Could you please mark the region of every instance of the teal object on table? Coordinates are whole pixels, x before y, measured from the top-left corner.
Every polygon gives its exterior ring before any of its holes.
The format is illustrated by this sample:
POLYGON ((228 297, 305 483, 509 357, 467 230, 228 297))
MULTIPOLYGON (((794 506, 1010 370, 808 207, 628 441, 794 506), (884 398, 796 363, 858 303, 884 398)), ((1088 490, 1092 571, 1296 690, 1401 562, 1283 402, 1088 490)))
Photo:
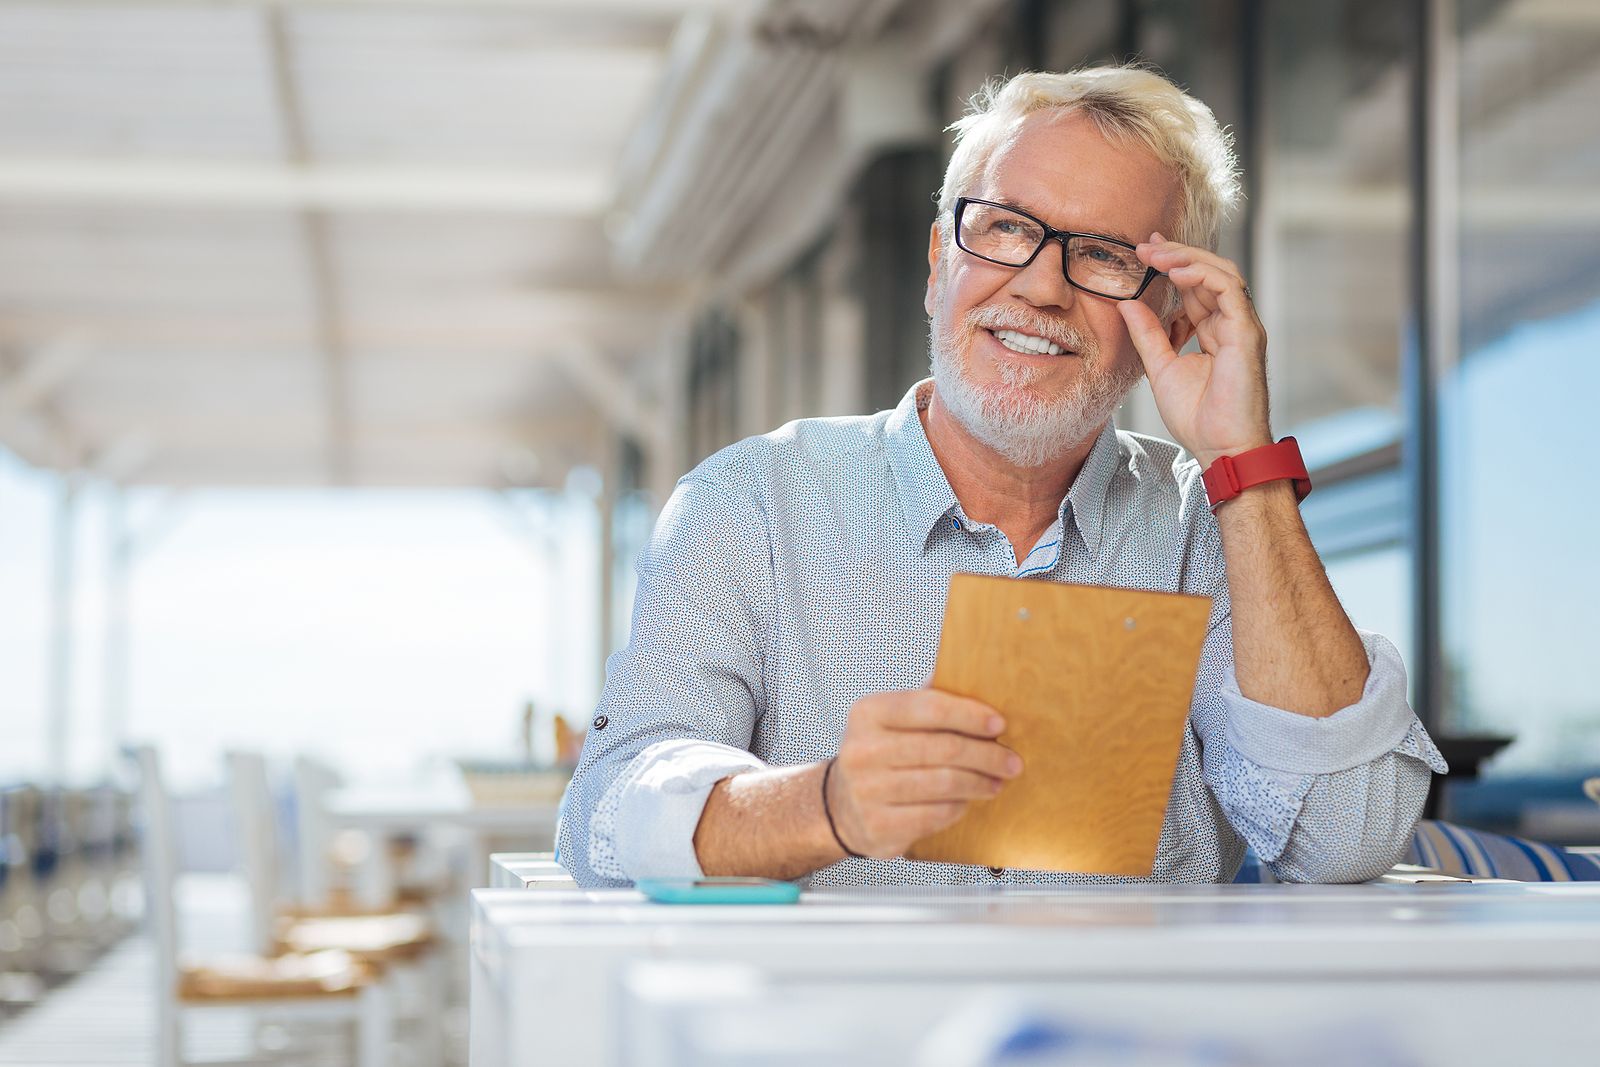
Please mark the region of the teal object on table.
POLYGON ((801 889, 796 883, 755 878, 725 877, 709 877, 697 879, 639 879, 635 887, 653 902, 671 904, 791 904, 798 901, 801 889))

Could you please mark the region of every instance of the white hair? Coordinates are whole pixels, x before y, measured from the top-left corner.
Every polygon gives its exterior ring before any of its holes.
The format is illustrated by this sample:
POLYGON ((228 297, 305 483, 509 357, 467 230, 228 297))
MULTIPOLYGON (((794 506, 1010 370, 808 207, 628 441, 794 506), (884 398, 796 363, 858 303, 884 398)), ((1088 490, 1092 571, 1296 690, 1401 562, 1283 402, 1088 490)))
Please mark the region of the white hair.
POLYGON ((1087 115, 1106 139, 1141 143, 1176 174, 1182 194, 1182 212, 1171 237, 1183 243, 1214 249, 1223 222, 1241 197, 1238 169, 1229 134, 1219 126, 1211 110, 1157 73, 1140 66, 1085 67, 1068 73, 1029 72, 988 82, 969 100, 969 113, 948 127, 955 133, 955 145, 937 201, 942 216, 953 208, 955 199, 971 190, 994 154, 1023 118, 1036 111, 1054 109, 1087 115))

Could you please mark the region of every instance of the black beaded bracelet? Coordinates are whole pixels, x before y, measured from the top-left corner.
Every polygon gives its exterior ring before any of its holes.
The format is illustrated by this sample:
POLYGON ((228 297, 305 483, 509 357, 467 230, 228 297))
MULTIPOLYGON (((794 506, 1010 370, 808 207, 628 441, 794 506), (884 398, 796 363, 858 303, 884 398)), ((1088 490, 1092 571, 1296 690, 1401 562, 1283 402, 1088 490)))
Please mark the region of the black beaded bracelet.
POLYGON ((848 856, 856 858, 869 858, 851 849, 845 842, 840 835, 830 808, 828 793, 828 783, 837 757, 828 759, 822 782, 822 803, 825 815, 831 832, 837 844, 848 856))

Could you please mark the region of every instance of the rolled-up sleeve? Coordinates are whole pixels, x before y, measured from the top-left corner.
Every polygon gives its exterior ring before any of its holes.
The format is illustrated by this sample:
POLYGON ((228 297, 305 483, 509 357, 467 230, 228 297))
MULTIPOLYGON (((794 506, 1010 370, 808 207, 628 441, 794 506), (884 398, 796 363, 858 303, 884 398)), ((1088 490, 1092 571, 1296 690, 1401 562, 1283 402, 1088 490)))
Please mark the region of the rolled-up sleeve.
POLYGON ((1393 645, 1379 634, 1358 630, 1369 661, 1369 673, 1360 700, 1325 717, 1306 716, 1250 700, 1240 692, 1234 669, 1230 602, 1214 523, 1203 528, 1191 590, 1213 597, 1212 617, 1195 691, 1190 721, 1201 741, 1204 779, 1230 824, 1282 881, 1355 883, 1381 875, 1402 858, 1426 798, 1432 773, 1446 773, 1446 763, 1408 703, 1405 665, 1393 645))
POLYGON ((1362 631, 1361 637, 1369 659, 1369 675, 1361 700, 1326 717, 1312 718, 1265 705, 1241 695, 1230 666, 1218 695, 1227 722, 1219 744, 1213 745, 1205 760, 1206 779, 1235 826, 1281 880, 1313 882, 1356 882, 1381 875, 1403 856, 1426 797, 1432 772, 1445 773, 1446 763, 1407 703, 1405 667, 1393 645, 1380 635, 1362 631))
POLYGON ((692 838, 711 787, 722 777, 762 765, 747 749, 764 700, 761 672, 762 624, 771 595, 771 552, 760 507, 726 472, 704 466, 683 479, 661 513, 650 541, 641 555, 629 644, 608 659, 605 685, 574 776, 563 799, 556 840, 558 860, 582 886, 620 885, 641 877, 698 875, 692 838))

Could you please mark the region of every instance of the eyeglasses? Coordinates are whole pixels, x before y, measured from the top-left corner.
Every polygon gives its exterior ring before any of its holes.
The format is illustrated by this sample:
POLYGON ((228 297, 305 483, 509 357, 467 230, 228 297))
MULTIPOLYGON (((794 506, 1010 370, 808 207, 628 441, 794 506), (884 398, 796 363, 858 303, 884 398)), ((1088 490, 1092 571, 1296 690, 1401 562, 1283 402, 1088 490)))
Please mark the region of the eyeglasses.
POLYGON ((1062 270, 1069 285, 1086 292, 1116 300, 1137 299, 1161 272, 1140 262, 1133 244, 1101 235, 1057 230, 1023 211, 985 200, 965 197, 957 198, 954 214, 956 244, 960 249, 980 259, 1013 268, 1028 267, 1051 240, 1061 241, 1063 252, 1062 270))

